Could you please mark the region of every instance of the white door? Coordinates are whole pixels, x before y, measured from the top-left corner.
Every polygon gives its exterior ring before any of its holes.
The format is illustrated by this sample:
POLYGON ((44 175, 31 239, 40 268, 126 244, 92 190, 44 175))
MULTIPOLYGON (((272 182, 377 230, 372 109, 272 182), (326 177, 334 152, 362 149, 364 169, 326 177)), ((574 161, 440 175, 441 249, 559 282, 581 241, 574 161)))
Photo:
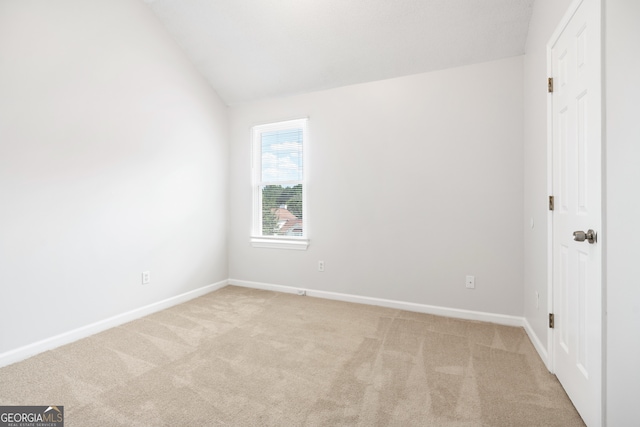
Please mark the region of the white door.
POLYGON ((592 230, 598 234, 601 229, 601 96, 600 0, 576 0, 549 44, 553 91, 551 95, 552 149, 552 182, 555 208, 552 214, 553 292, 552 310, 556 322, 553 330, 552 361, 554 371, 570 398, 588 426, 602 426, 602 301, 601 256, 602 236, 598 235, 591 244, 588 237, 579 233, 574 238, 574 232, 592 230))

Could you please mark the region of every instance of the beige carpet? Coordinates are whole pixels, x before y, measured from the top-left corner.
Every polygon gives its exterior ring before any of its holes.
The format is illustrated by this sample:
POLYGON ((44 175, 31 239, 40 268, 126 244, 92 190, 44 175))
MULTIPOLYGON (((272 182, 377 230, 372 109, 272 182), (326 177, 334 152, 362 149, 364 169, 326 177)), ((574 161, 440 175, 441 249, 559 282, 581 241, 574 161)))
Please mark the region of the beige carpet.
POLYGON ((229 286, 200 298, 0 369, 0 405, 64 405, 66 426, 256 426, 261 425, 284 426, 584 426, 556 378, 548 372, 521 328, 458 320, 410 312, 229 286))

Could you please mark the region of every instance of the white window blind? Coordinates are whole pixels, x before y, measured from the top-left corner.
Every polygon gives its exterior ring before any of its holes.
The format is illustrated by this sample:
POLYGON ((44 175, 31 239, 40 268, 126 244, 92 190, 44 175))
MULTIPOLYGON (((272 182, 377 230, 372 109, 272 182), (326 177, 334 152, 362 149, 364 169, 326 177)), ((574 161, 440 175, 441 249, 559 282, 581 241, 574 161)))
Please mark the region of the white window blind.
POLYGON ((254 203, 252 240, 255 246, 306 249, 307 244, 306 237, 306 191, 304 165, 304 148, 306 141, 306 118, 257 126, 253 127, 253 147, 254 203))

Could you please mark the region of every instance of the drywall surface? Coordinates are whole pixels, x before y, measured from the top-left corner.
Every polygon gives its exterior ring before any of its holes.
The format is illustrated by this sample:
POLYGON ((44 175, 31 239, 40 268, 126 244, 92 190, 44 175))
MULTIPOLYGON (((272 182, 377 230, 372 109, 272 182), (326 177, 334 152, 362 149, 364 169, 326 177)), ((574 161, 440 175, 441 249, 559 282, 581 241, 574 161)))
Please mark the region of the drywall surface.
POLYGON ((547 169, 547 53, 546 47, 549 40, 572 0, 537 0, 534 4, 524 59, 524 222, 523 236, 524 256, 524 315, 543 348, 547 347, 548 294, 547 263, 548 252, 547 241, 548 232, 547 221, 548 210, 547 169))
POLYGON ((607 425, 612 426, 636 425, 640 419, 640 407, 637 402, 640 391, 640 289, 637 278, 640 249, 632 231, 637 229, 640 216, 640 199, 638 195, 640 147, 640 122, 638 115, 638 100, 640 96, 640 58, 637 42, 640 38, 640 2, 628 0, 605 0, 605 24, 606 142, 606 176, 605 181, 606 193, 605 228, 602 241, 606 246, 606 292, 607 296, 606 325, 607 358, 606 367, 606 403, 607 425))
POLYGON ((0 301, 0 354, 228 278, 226 254, 228 127, 227 109, 142 2, 129 0, 0 1, 0 301), (151 284, 141 285, 141 272, 151 271, 151 284))
POLYGON ((318 290, 509 315, 522 315, 522 166, 522 56, 509 59, 407 77, 357 85, 274 100, 251 103, 230 108, 230 228, 229 253, 231 278, 318 290), (306 251, 254 248, 250 244, 252 202, 250 158, 250 130, 252 125, 309 116, 308 211, 310 246, 306 251), (465 289, 465 275, 476 275, 476 290, 465 289), (317 272, 317 261, 325 261, 325 272, 317 272))
POLYGON ((378 0, 269 1, 261 0, 223 1, 181 0, 145 0, 229 105, 267 98, 301 93, 443 69, 521 55, 524 49, 533 0, 491 0, 473 1, 405 0, 400 1, 378 0))

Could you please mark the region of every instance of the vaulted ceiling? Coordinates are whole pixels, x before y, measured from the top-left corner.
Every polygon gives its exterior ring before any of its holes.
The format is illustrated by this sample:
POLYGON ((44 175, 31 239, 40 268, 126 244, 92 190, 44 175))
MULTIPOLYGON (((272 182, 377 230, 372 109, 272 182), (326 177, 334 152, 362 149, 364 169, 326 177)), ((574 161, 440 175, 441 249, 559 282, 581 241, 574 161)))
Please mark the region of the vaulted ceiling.
POLYGON ((534 0, 144 0, 149 6, 225 102, 230 105, 271 97, 281 96, 425 72, 514 56, 523 54, 534 0))

